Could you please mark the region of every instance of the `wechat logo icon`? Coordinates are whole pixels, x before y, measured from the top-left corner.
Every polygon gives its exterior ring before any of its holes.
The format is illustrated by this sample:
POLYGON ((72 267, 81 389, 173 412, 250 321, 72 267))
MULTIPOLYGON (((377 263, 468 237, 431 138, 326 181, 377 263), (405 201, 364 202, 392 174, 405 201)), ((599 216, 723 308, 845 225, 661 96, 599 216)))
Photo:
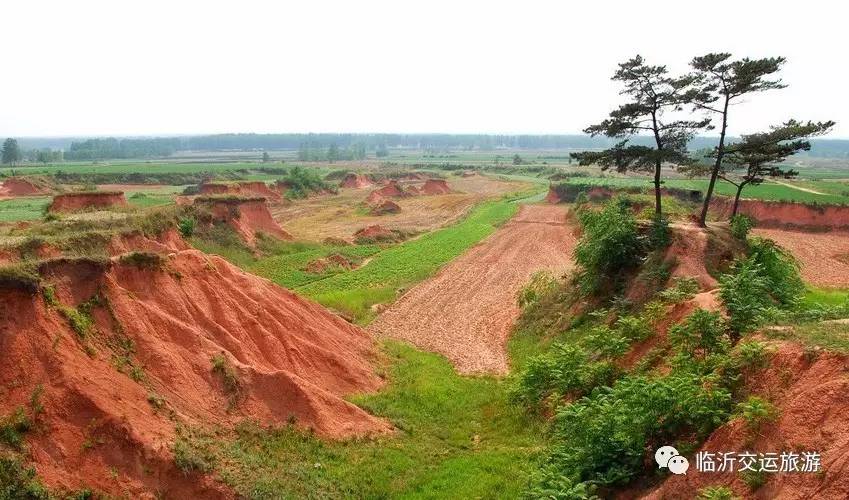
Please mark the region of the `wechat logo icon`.
POLYGON ((685 474, 689 467, 689 463, 687 459, 679 454, 676 448, 667 445, 660 448, 655 452, 655 459, 660 469, 661 468, 668 468, 673 474, 685 474))

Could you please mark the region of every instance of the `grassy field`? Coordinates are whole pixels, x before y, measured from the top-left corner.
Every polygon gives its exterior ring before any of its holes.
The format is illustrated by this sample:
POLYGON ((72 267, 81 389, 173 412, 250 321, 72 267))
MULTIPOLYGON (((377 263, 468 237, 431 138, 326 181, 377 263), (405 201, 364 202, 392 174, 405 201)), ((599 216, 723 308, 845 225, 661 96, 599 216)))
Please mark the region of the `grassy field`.
POLYGON ((364 267, 296 288, 299 293, 310 297, 327 306, 349 314, 362 324, 368 323, 375 315, 370 309, 371 305, 393 299, 397 289, 408 286, 429 276, 442 266, 494 231, 496 227, 510 218, 516 212, 516 204, 503 200, 484 203, 476 208, 468 217, 458 224, 426 234, 418 238, 387 249, 378 254, 364 267))
POLYGON ((508 403, 506 396, 507 381, 488 377, 459 377, 444 357, 419 351, 402 343, 387 341, 382 347, 389 360, 388 385, 377 394, 355 397, 354 402, 374 414, 388 419, 399 429, 396 435, 372 440, 324 441, 288 428, 268 432, 244 426, 234 441, 209 440, 221 477, 249 498, 519 498, 526 487, 529 475, 536 469, 538 456, 545 446, 542 424, 508 403))
MULTIPOLYGON (((831 181, 809 181, 798 185, 802 187, 822 192, 824 194, 817 194, 796 189, 788 186, 767 182, 760 185, 747 187, 743 192, 743 197, 755 199, 792 201, 799 202, 829 204, 840 204, 849 203, 849 185, 831 181)), ((651 182, 648 178, 628 177, 574 177, 562 181, 574 184, 580 184, 601 185, 615 187, 632 187, 651 188, 651 182)), ((668 187, 706 191, 708 183, 705 179, 670 179, 665 181, 664 185, 668 187)), ((720 195, 731 196, 735 195, 735 188, 730 183, 719 181, 715 187, 715 192, 720 195)))
POLYGON ((44 210, 51 200, 51 197, 26 197, 12 199, 0 200, 0 222, 9 222, 28 221, 41 219, 44 210))

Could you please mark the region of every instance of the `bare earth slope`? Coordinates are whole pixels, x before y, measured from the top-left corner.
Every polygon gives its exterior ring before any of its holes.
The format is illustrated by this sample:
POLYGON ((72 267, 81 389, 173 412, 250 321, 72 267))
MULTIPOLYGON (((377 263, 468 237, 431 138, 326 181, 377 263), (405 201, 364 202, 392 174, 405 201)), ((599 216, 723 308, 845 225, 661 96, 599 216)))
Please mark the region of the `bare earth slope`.
POLYGON ((516 294, 536 270, 565 271, 571 267, 571 254, 575 239, 565 224, 565 208, 556 206, 524 205, 513 219, 484 241, 445 267, 434 277, 416 286, 377 318, 369 328, 372 333, 406 340, 421 348, 441 353, 449 359, 461 374, 505 374, 508 370, 506 343, 510 329, 519 312, 516 302, 516 294))
POLYGON ((812 233, 779 229, 768 229, 756 228, 753 234, 771 239, 792 253, 799 261, 801 268, 801 275, 805 281, 817 286, 826 287, 849 287, 849 231, 834 231, 823 233, 812 233))

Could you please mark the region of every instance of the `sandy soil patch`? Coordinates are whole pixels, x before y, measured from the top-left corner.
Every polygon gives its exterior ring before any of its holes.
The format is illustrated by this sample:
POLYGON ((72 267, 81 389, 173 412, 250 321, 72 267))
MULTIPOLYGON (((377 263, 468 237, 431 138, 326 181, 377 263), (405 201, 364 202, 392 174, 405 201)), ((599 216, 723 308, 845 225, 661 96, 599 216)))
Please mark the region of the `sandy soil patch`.
POLYGON ((376 224, 380 224, 390 228, 413 232, 430 231, 452 223, 463 217, 473 206, 483 200, 523 189, 526 183, 498 180, 483 175, 470 178, 450 177, 448 184, 454 193, 429 196, 415 196, 393 199, 401 208, 400 213, 383 215, 369 215, 363 203, 369 194, 369 189, 340 189, 339 194, 313 197, 286 205, 275 205, 271 207, 273 217, 280 223, 283 228, 297 239, 320 241, 328 237, 349 239, 357 228, 376 224))
POLYGON ((446 356, 461 374, 506 374, 509 368, 506 345, 511 327, 520 312, 516 300, 517 293, 534 272, 541 270, 564 272, 572 266, 571 255, 575 240, 566 224, 564 207, 535 205, 524 205, 513 219, 488 238, 445 267, 434 277, 416 286, 390 307, 370 325, 369 329, 373 334, 406 340, 421 348, 437 352, 446 356))

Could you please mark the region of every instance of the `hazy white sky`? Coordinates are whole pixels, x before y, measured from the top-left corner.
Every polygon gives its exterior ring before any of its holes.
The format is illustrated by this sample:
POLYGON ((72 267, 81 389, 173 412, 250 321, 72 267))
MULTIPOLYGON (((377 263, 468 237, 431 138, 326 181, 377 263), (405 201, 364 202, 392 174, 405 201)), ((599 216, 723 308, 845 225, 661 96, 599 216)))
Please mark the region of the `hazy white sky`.
POLYGON ((232 132, 389 132, 574 133, 602 118, 618 102, 617 87, 609 79, 617 63, 639 53, 650 61, 683 71, 691 57, 715 50, 753 57, 784 55, 789 60, 782 75, 790 88, 755 97, 734 111, 731 132, 746 133, 790 117, 839 121, 833 137, 849 137, 849 67, 845 60, 847 7, 836 1, 586 1, 438 1, 305 0, 297 2, 150 0, 66 1, 12 0, 3 4, 0 32, 0 136, 178 134, 232 132))

